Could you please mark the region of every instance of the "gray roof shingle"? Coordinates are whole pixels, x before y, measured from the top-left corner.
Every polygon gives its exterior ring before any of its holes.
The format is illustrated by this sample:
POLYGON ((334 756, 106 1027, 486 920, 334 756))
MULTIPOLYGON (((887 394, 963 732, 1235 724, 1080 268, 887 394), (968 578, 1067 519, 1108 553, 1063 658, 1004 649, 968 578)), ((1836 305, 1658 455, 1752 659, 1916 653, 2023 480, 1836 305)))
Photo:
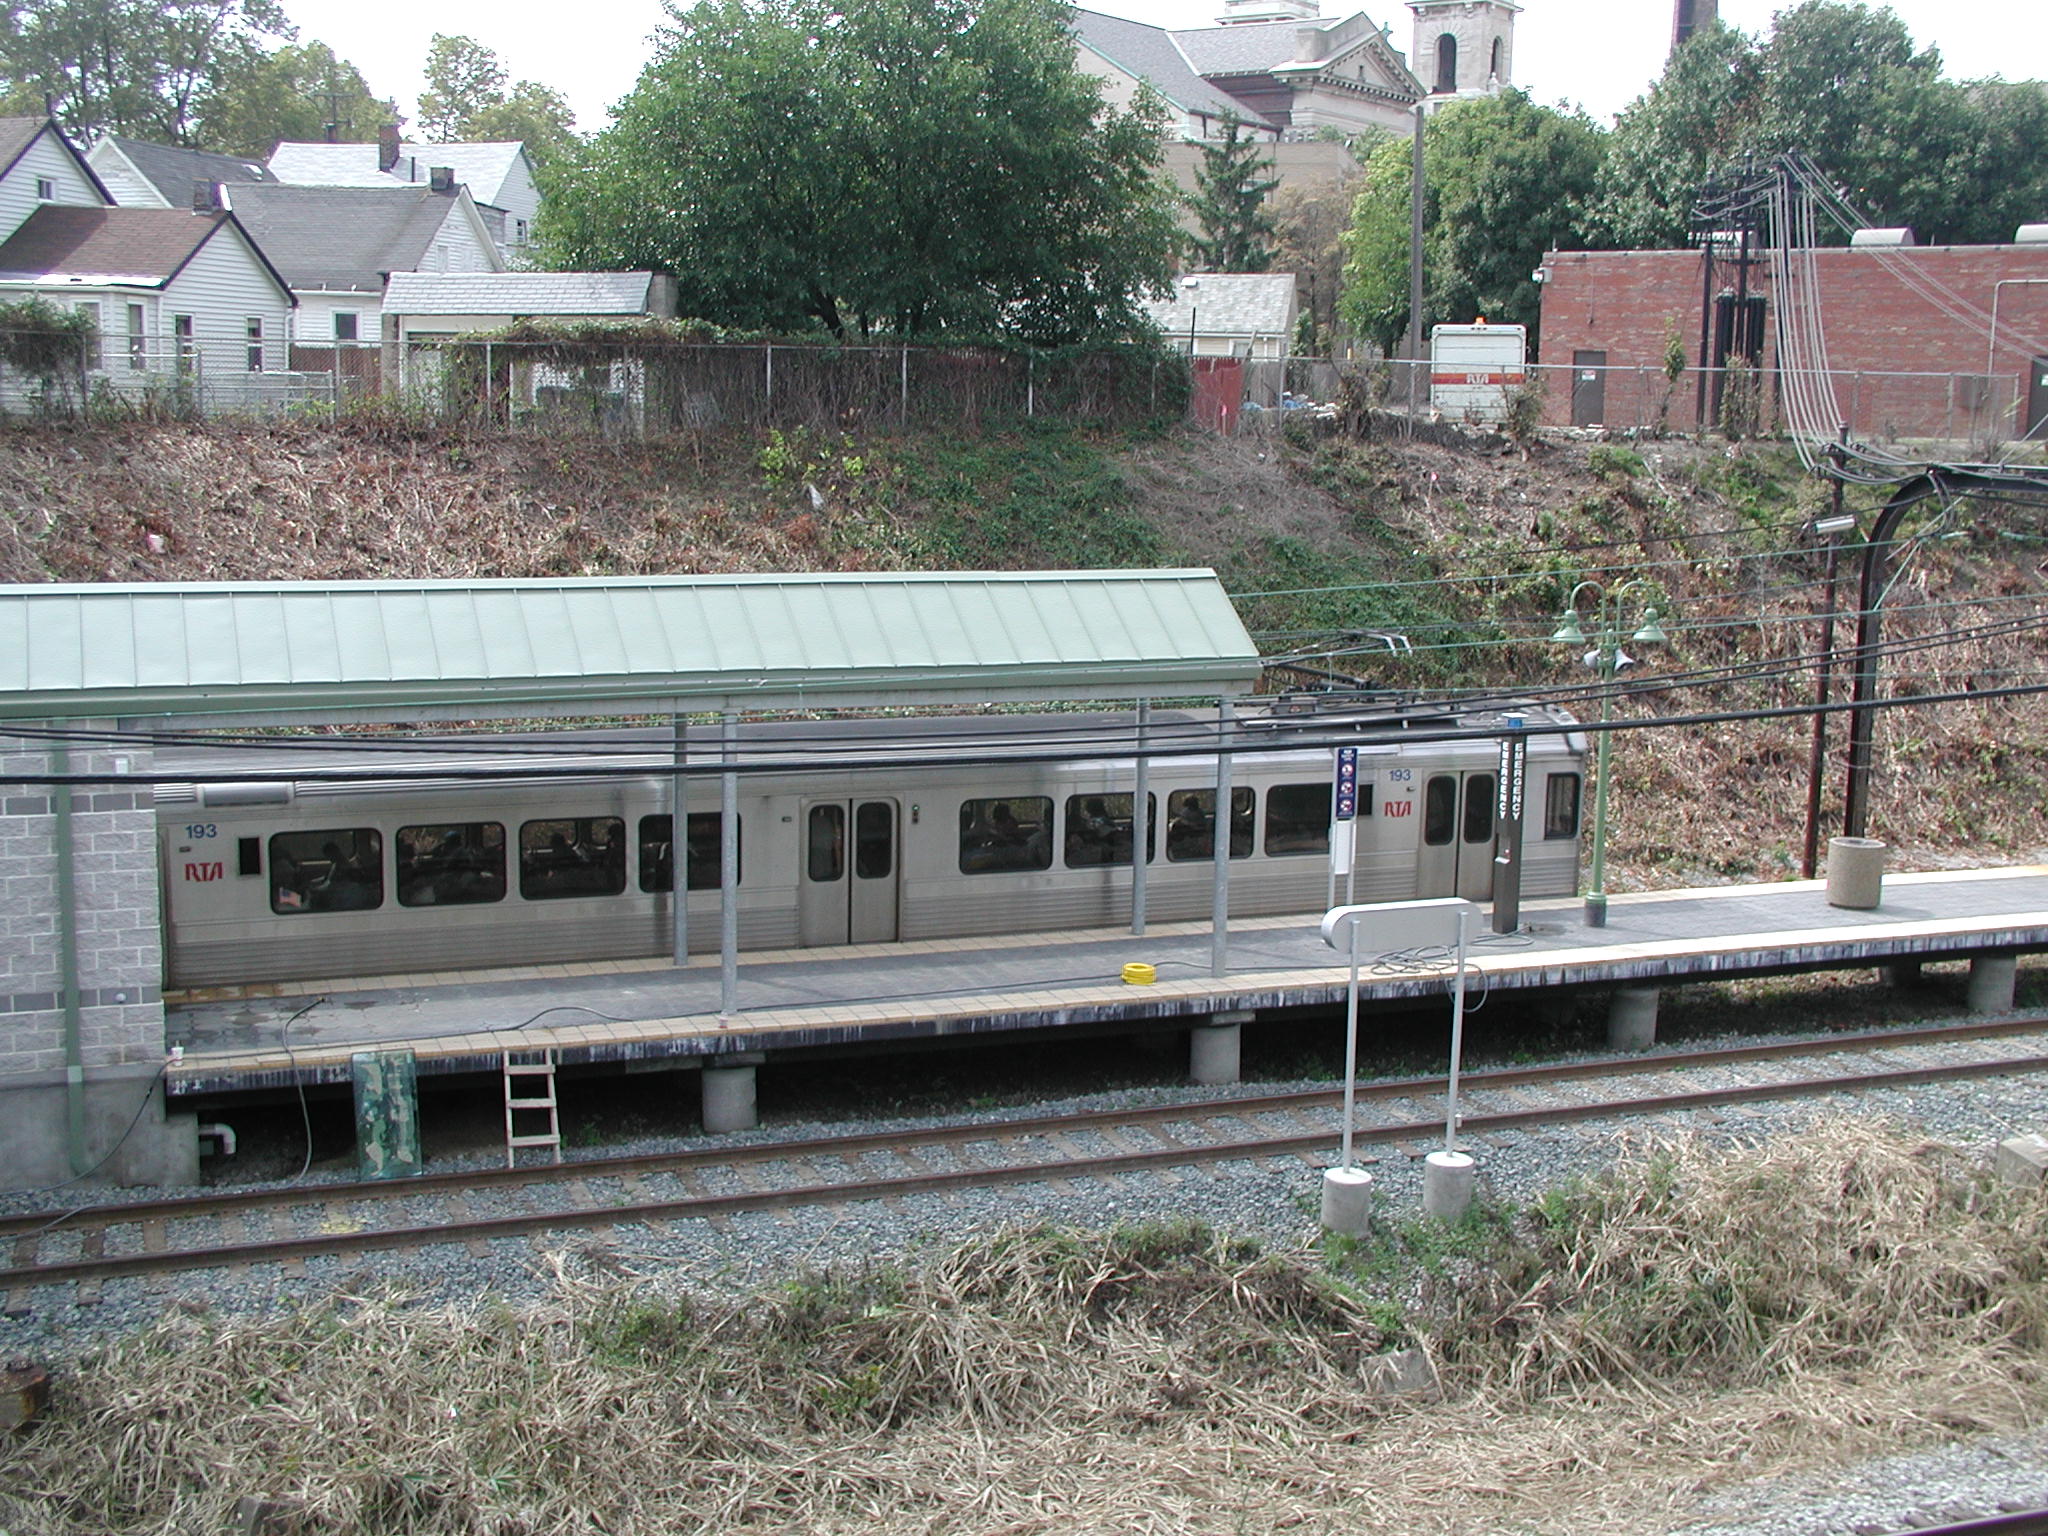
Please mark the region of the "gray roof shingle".
POLYGON ((378 292, 387 274, 416 269, 459 200, 423 186, 339 187, 266 184, 235 188, 230 195, 233 206, 248 232, 294 288, 378 292))
POLYGON ((141 209, 45 205, 36 209, 15 233, 0 245, 0 280, 27 281, 49 275, 154 286, 170 279, 223 223, 230 221, 226 213, 199 214, 179 209, 141 209))
POLYGON ((260 162, 245 158, 169 146, 114 136, 111 142, 175 209, 189 206, 195 183, 222 183, 233 185, 269 182, 276 180, 260 162))
POLYGON ((1186 111, 1220 117, 1232 114, 1249 124, 1271 128, 1271 124, 1239 101, 1211 85, 1191 65, 1166 29, 1085 10, 1076 10, 1073 17, 1073 29, 1082 43, 1123 70, 1149 82, 1169 103, 1186 111))
POLYGON ((1290 273, 1238 274, 1198 273, 1177 283, 1170 300, 1148 302, 1142 307, 1167 337, 1186 336, 1193 324, 1202 336, 1288 337, 1295 317, 1296 277, 1290 273))
POLYGON ((414 315, 637 315, 651 312, 654 274, 647 272, 606 273, 586 272, 521 272, 454 274, 404 272, 392 274, 385 298, 386 312, 414 315))

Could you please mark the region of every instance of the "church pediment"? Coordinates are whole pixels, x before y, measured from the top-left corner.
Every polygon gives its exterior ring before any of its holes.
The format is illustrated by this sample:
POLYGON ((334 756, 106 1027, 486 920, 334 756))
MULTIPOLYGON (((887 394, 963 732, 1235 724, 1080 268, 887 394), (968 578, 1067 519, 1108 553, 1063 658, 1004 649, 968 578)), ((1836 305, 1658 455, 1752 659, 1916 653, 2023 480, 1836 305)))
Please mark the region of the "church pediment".
POLYGON ((1299 83, 1306 77, 1329 78, 1343 84, 1418 100, 1426 91, 1407 66, 1405 60, 1376 29, 1364 37, 1322 59, 1279 66, 1272 71, 1275 76, 1299 83))

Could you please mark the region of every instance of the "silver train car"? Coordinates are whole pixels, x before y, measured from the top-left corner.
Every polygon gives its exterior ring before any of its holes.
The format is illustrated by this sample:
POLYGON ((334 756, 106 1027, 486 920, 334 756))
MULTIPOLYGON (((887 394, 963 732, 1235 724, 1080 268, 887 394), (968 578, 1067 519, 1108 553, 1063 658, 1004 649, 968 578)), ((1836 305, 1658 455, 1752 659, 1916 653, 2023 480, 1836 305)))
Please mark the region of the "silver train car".
MULTIPOLYGON (((157 800, 168 986, 182 989, 656 956, 672 951, 675 869, 683 866, 689 948, 719 947, 722 822, 717 742, 693 732, 685 820, 677 839, 672 741, 646 731, 470 738, 459 744, 358 737, 340 744, 160 750, 157 800)), ((1131 715, 1043 715, 749 725, 736 739, 739 945, 747 951, 1102 927, 1129 921, 1137 824, 1131 715)), ((1233 916, 1320 911, 1330 891, 1333 745, 1358 746, 1359 789, 1352 869, 1358 901, 1491 894, 1496 833, 1497 741, 1430 739, 1430 731, 1499 730, 1503 717, 1330 704, 1308 695, 1247 707, 1232 747, 1228 898, 1233 916)), ((1215 717, 1156 712, 1148 730, 1147 916, 1161 922, 1205 918, 1211 909, 1215 836, 1215 717)), ((1531 706, 1523 805, 1523 894, 1570 895, 1576 884, 1586 741, 1561 711, 1531 706)))

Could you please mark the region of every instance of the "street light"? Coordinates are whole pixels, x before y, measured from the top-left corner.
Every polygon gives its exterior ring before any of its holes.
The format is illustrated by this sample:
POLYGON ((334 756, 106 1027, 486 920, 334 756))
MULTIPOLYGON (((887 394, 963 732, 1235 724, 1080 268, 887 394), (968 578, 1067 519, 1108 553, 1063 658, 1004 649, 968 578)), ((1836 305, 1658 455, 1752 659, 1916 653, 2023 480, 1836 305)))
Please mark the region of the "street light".
POLYGON ((1197 296, 1200 285, 1200 278, 1196 276, 1187 276, 1182 279, 1182 286, 1186 293, 1190 306, 1189 335, 1189 354, 1192 361, 1196 353, 1196 338, 1197 296))
MULTIPOLYGON (((1583 660, 1599 674, 1601 713, 1596 752, 1596 781, 1592 851, 1584 912, 1588 927, 1606 926, 1607 902, 1604 880, 1606 818, 1610 772, 1610 720, 1614 679, 1619 672, 1636 661, 1622 649, 1624 608, 1634 596, 1659 592, 1654 583, 1634 579, 1609 589, 1600 581, 1587 580, 1573 587, 1552 641, 1577 648, 1590 645, 1583 660), (1594 594, 1592 635, 1581 624, 1579 610, 1581 594, 1594 594)), ((1645 604, 1641 622, 1626 638, 1640 647, 1667 643, 1656 606, 1645 604)))

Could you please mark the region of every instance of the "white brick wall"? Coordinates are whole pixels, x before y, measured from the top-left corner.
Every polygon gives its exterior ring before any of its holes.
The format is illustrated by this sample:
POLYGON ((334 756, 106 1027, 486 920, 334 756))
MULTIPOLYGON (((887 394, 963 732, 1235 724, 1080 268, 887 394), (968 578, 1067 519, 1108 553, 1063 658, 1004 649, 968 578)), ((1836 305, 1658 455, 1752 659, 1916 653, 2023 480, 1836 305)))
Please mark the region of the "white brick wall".
MULTIPOLYGON (((107 782, 75 786, 72 792, 78 976, 83 1059, 87 1069, 155 1060, 164 1052, 161 996, 162 935, 152 802, 149 789, 114 781, 114 751, 73 748, 70 767, 75 774, 107 774, 107 782)), ((33 739, 0 738, 0 811, 0 1084, 10 1077, 53 1072, 64 1067, 54 790, 17 781, 19 775, 51 772, 48 752, 33 739)), ((122 751, 132 772, 147 771, 151 754, 140 746, 122 751)))

